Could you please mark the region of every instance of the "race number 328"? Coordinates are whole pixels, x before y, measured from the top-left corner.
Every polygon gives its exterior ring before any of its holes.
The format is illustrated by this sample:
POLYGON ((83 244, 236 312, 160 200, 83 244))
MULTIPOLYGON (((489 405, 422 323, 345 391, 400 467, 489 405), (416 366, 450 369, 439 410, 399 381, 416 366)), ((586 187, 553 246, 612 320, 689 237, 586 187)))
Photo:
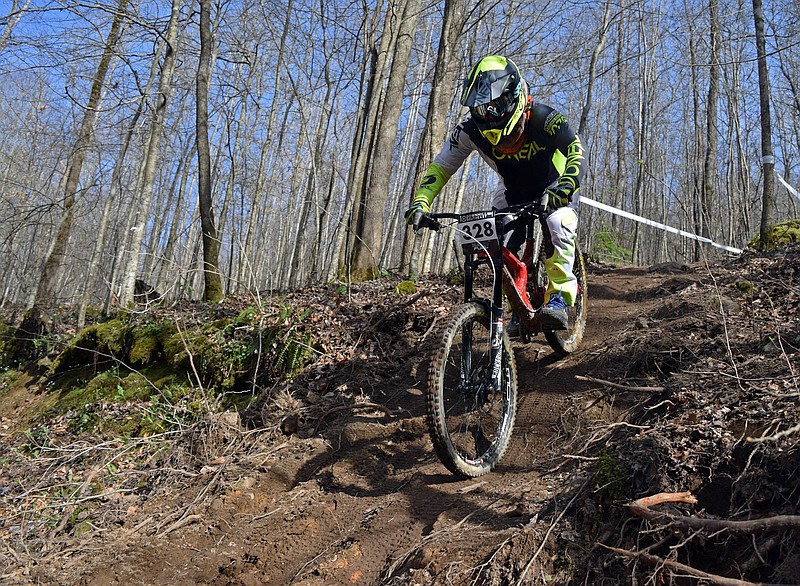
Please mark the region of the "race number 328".
POLYGON ((464 222, 459 225, 460 234, 463 242, 472 241, 478 241, 497 240, 497 235, 494 217, 484 219, 464 222))

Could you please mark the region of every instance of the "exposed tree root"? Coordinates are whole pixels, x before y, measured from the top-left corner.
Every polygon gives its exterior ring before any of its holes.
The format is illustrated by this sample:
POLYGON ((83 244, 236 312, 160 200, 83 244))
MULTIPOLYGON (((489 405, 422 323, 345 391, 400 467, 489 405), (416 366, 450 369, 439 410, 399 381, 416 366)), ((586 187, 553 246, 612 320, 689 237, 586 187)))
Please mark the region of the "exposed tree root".
POLYGON ((654 566, 663 567, 674 569, 704 580, 708 583, 724 586, 788 586, 785 584, 761 583, 756 583, 733 578, 729 578, 701 571, 681 563, 643 552, 637 552, 609 546, 602 544, 598 544, 603 547, 621 555, 642 561, 654 566))
MULTIPOLYGON (((780 515, 759 519, 737 521, 699 518, 692 516, 683 516, 654 511, 650 507, 665 503, 680 503, 697 504, 697 499, 689 492, 680 492, 676 493, 660 493, 638 499, 628 504, 629 509, 638 517, 657 524, 698 531, 718 532, 722 531, 737 535, 761 533, 771 531, 792 530, 800 528, 800 516, 792 515, 780 515)), ((711 574, 684 564, 641 551, 634 551, 608 546, 600 543, 601 546, 623 556, 642 561, 653 566, 675 570, 704 580, 712 584, 726 586, 779 586, 774 584, 757 583, 711 574)))
POLYGON ((613 388, 631 392, 635 392, 658 393, 666 390, 663 386, 650 387, 634 386, 628 386, 589 376, 577 375, 574 377, 578 380, 583 380, 596 383, 613 388))
POLYGON ((697 500, 689 491, 680 493, 661 493, 648 497, 644 497, 628 504, 629 508, 636 516, 660 524, 670 524, 695 530, 724 531, 736 535, 758 533, 773 531, 800 529, 800 515, 779 515, 758 519, 739 521, 712 519, 678 516, 667 513, 653 511, 649 507, 658 504, 670 502, 681 502, 693 504, 697 504, 697 500))

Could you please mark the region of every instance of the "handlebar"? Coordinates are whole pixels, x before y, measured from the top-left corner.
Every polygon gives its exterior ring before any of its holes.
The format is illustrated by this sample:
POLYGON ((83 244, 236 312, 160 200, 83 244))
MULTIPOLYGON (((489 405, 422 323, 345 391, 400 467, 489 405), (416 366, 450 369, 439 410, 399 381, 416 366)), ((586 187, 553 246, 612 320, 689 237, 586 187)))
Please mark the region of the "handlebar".
POLYGON ((427 228, 436 231, 440 230, 442 226, 440 219, 453 219, 461 222, 463 217, 481 213, 492 213, 495 217, 502 216, 513 216, 512 220, 522 217, 526 217, 529 219, 534 219, 542 217, 546 217, 549 213, 539 202, 532 203, 510 206, 502 209, 494 208, 490 210, 481 210, 463 213, 464 214, 450 213, 424 213, 419 211, 414 214, 412 221, 412 227, 415 232, 422 228, 427 228))
POLYGON ((445 216, 450 217, 458 216, 455 214, 427 214, 421 211, 417 211, 414 215, 412 221, 412 226, 415 233, 422 228, 426 228, 437 231, 443 227, 437 218, 441 218, 445 216))

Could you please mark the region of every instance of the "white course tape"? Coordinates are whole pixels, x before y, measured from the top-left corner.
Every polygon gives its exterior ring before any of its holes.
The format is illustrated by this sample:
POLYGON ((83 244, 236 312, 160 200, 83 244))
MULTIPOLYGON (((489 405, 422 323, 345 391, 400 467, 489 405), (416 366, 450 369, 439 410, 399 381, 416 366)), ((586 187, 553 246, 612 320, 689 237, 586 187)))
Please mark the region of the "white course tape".
POLYGON ((794 188, 784 180, 782 176, 776 172, 775 175, 788 191, 796 198, 800 199, 800 193, 794 188))
POLYGON ((585 196, 581 195, 580 202, 614 214, 623 217, 630 219, 673 233, 702 242, 706 243, 729 252, 739 254, 743 250, 736 248, 716 243, 707 238, 656 222, 648 219, 593 200, 585 196))

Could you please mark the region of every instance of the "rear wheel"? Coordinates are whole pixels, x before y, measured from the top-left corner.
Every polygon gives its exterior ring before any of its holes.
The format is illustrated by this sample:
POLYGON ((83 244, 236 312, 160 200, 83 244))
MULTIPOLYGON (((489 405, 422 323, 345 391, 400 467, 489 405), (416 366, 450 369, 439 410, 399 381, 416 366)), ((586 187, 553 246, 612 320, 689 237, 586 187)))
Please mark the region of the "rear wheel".
MULTIPOLYGON (((569 322, 567 330, 545 331, 545 337, 553 350, 562 355, 566 355, 575 351, 581 343, 585 331, 588 307, 588 293, 584 260, 576 244, 576 251, 573 272, 578 282, 578 293, 575 300, 574 306, 569 308, 569 322)), ((543 256, 540 255, 538 271, 543 275, 545 270, 543 256)))
POLYGON ((508 447, 516 414, 517 380, 514 356, 508 336, 503 334, 501 361, 501 382, 499 390, 494 388, 490 358, 490 321, 488 309, 477 303, 468 303, 458 309, 443 333, 441 343, 432 360, 428 375, 427 417, 430 434, 436 453, 447 468, 456 475, 466 478, 480 476, 489 472, 497 465, 508 447))

